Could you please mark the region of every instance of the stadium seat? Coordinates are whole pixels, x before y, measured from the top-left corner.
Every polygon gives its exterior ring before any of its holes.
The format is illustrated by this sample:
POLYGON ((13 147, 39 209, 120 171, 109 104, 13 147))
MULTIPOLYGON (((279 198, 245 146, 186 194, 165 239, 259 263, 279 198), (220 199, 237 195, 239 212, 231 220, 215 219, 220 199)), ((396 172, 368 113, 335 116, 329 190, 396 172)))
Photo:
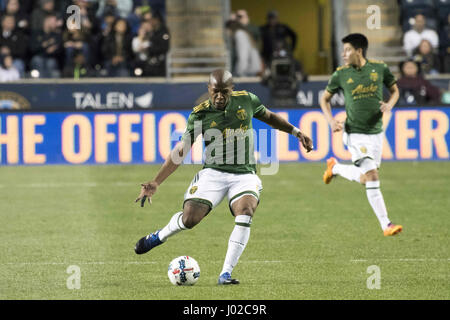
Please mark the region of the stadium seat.
POLYGON ((435 4, 434 0, 401 0, 401 6, 402 10, 417 9, 425 9, 429 8, 433 9, 435 8, 435 4))
POLYGON ((439 23, 441 28, 448 24, 448 16, 450 13, 450 0, 435 0, 435 6, 437 11, 437 15, 439 20, 439 23))

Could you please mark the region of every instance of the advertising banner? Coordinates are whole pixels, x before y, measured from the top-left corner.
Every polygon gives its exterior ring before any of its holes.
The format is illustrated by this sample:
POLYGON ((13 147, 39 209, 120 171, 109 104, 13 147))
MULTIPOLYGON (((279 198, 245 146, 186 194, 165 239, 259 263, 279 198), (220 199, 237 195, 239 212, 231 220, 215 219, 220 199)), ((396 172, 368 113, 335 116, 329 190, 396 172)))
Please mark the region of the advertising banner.
MULTIPOLYGON (((64 164, 68 165, 89 164, 149 164, 162 163, 185 130, 190 111, 175 111, 135 112, 99 112, 77 113, 56 112, 44 113, 0 113, 0 165, 43 165, 64 164)), ((385 114, 384 120, 385 134, 383 153, 383 161, 405 160, 449 160, 450 135, 449 130, 450 108, 441 107, 431 108, 414 108, 394 109, 392 113, 385 114)), ((312 138, 314 142, 314 150, 307 154, 295 138, 289 134, 276 131, 257 119, 253 119, 253 132, 256 158, 262 163, 283 162, 323 161, 332 155, 343 161, 350 161, 350 155, 342 143, 342 133, 331 134, 328 124, 320 110, 289 109, 287 110, 274 110, 312 138)), ((185 159, 185 163, 202 163, 204 148, 199 138, 189 156, 185 159)), ((345 110, 335 110, 335 116, 340 119, 345 119, 345 110)))

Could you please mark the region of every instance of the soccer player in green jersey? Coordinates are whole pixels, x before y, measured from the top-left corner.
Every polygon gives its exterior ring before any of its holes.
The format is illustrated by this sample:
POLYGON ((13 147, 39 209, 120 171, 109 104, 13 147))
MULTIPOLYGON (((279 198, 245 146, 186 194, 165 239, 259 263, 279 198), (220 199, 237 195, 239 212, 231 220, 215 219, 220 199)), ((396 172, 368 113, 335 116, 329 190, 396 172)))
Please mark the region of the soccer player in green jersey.
POLYGON ((259 198, 262 187, 261 181, 257 175, 254 157, 252 122, 253 117, 266 123, 274 128, 295 135, 309 153, 312 149, 312 140, 291 124, 266 108, 254 94, 244 91, 233 91, 233 81, 231 73, 225 70, 219 69, 211 73, 208 85, 209 99, 193 109, 189 117, 186 130, 181 140, 175 147, 153 180, 143 184, 136 202, 141 201, 141 206, 154 195, 158 188, 178 167, 187 154, 198 135, 203 134, 206 148, 206 157, 203 169, 197 173, 185 193, 182 211, 175 213, 165 227, 140 239, 136 244, 135 249, 136 254, 142 254, 163 243, 170 237, 184 230, 193 228, 214 208, 227 196, 231 212, 235 217, 235 226, 230 236, 224 264, 218 280, 218 284, 239 284, 238 280, 232 278, 231 274, 249 239, 252 219, 259 202, 259 198))
POLYGON ((402 231, 402 226, 391 223, 389 219, 383 196, 380 190, 380 184, 378 170, 381 163, 383 136, 382 117, 384 112, 390 112, 398 100, 399 96, 399 91, 394 77, 385 63, 366 59, 366 53, 368 46, 368 40, 364 35, 355 33, 342 38, 343 46, 343 51, 342 55, 345 65, 337 69, 333 74, 320 101, 321 108, 333 132, 338 132, 344 130, 343 137, 344 142, 351 154, 353 165, 342 165, 333 157, 327 160, 327 169, 323 176, 324 183, 329 184, 336 175, 365 185, 367 198, 378 219, 385 236, 394 235, 402 231), (345 124, 338 121, 332 116, 330 101, 333 95, 342 89, 345 97, 346 120, 345 124), (383 102, 383 84, 389 89, 390 97, 387 102, 383 102))

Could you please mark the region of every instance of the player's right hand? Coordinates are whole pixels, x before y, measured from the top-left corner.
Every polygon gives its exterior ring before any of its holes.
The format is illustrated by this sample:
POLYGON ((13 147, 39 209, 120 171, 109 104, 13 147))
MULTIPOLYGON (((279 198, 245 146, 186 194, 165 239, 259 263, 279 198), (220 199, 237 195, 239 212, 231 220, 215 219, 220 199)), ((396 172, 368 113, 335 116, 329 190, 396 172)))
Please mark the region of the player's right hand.
POLYGON ((343 122, 339 121, 333 119, 330 125, 333 133, 336 132, 342 131, 343 129, 343 122))
POLYGON ((145 183, 141 184, 141 190, 139 195, 135 201, 136 203, 140 201, 142 207, 144 206, 145 202, 147 199, 150 204, 152 203, 151 198, 154 194, 158 188, 158 184, 153 181, 145 183))

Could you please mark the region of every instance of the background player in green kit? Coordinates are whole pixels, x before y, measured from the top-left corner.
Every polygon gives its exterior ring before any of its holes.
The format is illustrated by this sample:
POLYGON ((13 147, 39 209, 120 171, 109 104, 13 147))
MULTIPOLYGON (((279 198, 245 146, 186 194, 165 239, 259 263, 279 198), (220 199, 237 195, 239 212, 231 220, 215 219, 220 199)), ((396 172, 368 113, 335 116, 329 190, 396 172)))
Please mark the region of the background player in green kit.
POLYGON ((384 112, 389 112, 399 99, 399 91, 394 77, 385 63, 366 59, 368 44, 367 38, 361 34, 351 34, 341 39, 344 45, 342 55, 345 65, 337 69, 333 74, 320 101, 321 108, 333 132, 344 130, 343 139, 352 156, 353 165, 340 165, 334 157, 327 160, 327 168, 322 179, 328 185, 336 175, 365 185, 368 200, 379 221, 385 236, 394 235, 402 231, 402 226, 391 223, 389 219, 383 196, 380 190, 380 184, 378 172, 381 163, 383 136, 382 117, 384 112), (333 95, 341 89, 344 91, 346 113, 347 117, 344 125, 333 118, 331 111, 330 101, 333 95), (383 84, 390 90, 390 97, 387 102, 383 102, 383 84))
POLYGON ((291 124, 265 107, 256 96, 245 91, 233 91, 233 82, 231 72, 219 69, 211 73, 208 85, 209 99, 196 107, 190 115, 185 133, 152 181, 142 184, 141 192, 135 202, 141 201, 142 207, 146 199, 150 200, 160 184, 174 172, 187 154, 198 135, 203 134, 206 148, 206 156, 204 168, 196 174, 184 196, 183 211, 175 213, 167 225, 163 228, 142 238, 136 243, 135 250, 136 254, 142 254, 163 243, 170 237, 184 230, 193 228, 215 207, 227 196, 230 209, 235 218, 235 226, 230 236, 224 264, 218 280, 218 284, 239 284, 238 280, 232 278, 231 274, 249 239, 252 217, 258 205, 262 184, 256 173, 253 142, 252 119, 254 117, 281 131, 290 133, 297 137, 308 152, 312 150, 312 140, 291 124))

